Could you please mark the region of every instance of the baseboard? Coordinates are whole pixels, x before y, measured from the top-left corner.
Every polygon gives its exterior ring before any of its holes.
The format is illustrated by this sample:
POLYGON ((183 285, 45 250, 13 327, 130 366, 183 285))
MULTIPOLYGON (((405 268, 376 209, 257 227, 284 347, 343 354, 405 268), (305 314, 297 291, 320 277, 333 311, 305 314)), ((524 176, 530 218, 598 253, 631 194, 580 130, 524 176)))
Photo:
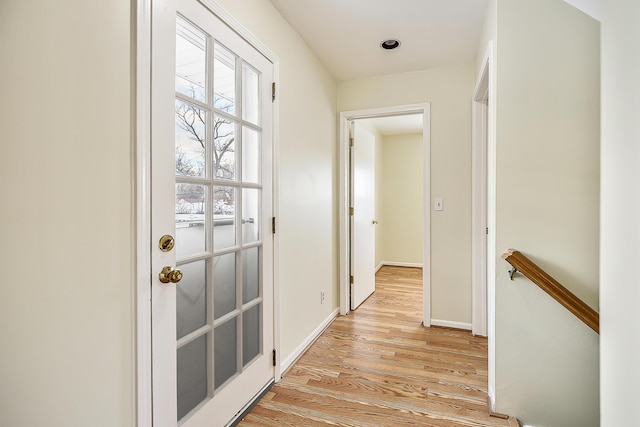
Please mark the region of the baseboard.
POLYGON ((451 321, 434 319, 431 319, 431 325, 434 326, 446 327, 467 330, 472 330, 472 325, 471 323, 467 323, 451 321))
POLYGON ((375 270, 376 273, 385 265, 384 262, 379 263, 376 267, 375 270))
POLYGON ((287 356, 281 363, 281 372, 284 374, 291 365, 293 365, 297 359, 301 356, 333 321, 339 313, 339 308, 337 308, 302 342, 289 356, 287 356))
POLYGON ((387 266, 407 267, 416 268, 422 268, 424 264, 420 263, 414 263, 398 262, 386 261, 382 261, 379 265, 378 269, 379 268, 386 265, 387 266))

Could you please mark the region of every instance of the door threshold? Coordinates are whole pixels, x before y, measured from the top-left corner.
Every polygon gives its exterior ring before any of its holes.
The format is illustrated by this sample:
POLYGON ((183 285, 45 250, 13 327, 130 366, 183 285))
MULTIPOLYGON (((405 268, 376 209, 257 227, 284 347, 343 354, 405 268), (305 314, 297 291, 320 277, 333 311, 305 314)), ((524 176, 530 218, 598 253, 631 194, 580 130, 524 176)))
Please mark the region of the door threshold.
POLYGON ((247 403, 243 409, 230 421, 224 427, 234 427, 238 425, 244 418, 259 402, 264 396, 275 384, 275 379, 271 379, 254 397, 251 401, 247 403))

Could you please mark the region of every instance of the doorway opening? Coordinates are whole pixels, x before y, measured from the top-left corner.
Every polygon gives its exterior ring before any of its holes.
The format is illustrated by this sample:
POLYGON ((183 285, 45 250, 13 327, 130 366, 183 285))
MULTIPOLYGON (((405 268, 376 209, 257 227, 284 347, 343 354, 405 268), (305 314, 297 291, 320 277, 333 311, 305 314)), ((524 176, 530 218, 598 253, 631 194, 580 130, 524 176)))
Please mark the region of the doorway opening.
MULTIPOLYGON (((369 188, 369 194, 374 200, 372 208, 358 211, 358 207, 354 205, 358 196, 358 179, 372 179, 361 174, 362 165, 354 164, 354 152, 351 141, 358 145, 358 133, 366 135, 363 144, 372 143, 372 134, 383 135, 375 126, 384 126, 384 121, 391 123, 400 119, 419 120, 412 133, 419 133, 420 152, 418 156, 421 162, 422 172, 418 178, 422 182, 420 215, 422 255, 416 262, 401 265, 423 267, 422 281, 423 287, 423 306, 422 310, 423 324, 427 327, 431 325, 430 287, 430 104, 412 105, 365 110, 342 112, 340 117, 340 212, 340 313, 344 315, 361 303, 371 293, 367 290, 359 293, 360 287, 352 294, 352 279, 354 271, 360 270, 356 262, 363 262, 369 266, 368 280, 372 291, 375 287, 375 270, 388 260, 381 259, 381 254, 375 255, 375 238, 376 228, 383 228, 384 224, 380 219, 381 206, 375 207, 375 189, 369 188), (358 261, 358 254, 362 255, 359 246, 370 249, 368 260, 358 261), (358 234, 362 232, 369 234, 369 243, 359 244, 358 234), (370 232, 375 236, 371 240, 370 232), (363 214, 359 219, 359 212, 363 214)), ((404 187, 410 186, 410 182, 403 182, 404 187)), ((358 278, 354 277, 353 282, 357 282, 358 278)), ((364 153, 365 158, 371 155, 364 153)))

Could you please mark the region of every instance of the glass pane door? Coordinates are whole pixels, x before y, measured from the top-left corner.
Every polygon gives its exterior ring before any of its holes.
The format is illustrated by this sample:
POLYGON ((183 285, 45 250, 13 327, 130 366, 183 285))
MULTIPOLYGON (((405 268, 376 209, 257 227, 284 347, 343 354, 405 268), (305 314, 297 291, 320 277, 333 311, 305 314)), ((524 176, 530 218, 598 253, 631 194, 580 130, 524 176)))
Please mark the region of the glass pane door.
POLYGON ((263 203, 261 100, 262 74, 227 46, 182 16, 178 16, 176 35, 175 122, 175 193, 176 265, 183 271, 183 281, 176 287, 177 419, 183 419, 220 393, 249 367, 263 352, 263 282, 262 271, 264 243, 262 239, 263 203))

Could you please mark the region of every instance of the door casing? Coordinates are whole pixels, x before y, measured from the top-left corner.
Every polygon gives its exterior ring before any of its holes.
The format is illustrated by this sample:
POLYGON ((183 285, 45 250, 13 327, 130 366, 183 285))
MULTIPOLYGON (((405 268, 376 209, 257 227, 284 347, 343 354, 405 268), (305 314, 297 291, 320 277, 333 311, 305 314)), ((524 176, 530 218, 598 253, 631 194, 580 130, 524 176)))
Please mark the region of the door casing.
POLYGON ((488 228, 487 212, 488 208, 487 197, 487 184, 488 118, 488 79, 484 76, 488 70, 484 68, 478 82, 478 86, 472 102, 472 242, 473 255, 472 260, 472 334, 482 336, 487 336, 487 260, 488 228))
POLYGON ((479 335, 486 335, 488 339, 488 393, 491 410, 495 412, 495 313, 496 251, 496 104, 496 65, 495 42, 489 40, 477 79, 472 103, 473 119, 473 151, 472 166, 473 170, 472 233, 472 249, 473 333, 479 335), (486 245, 482 236, 486 233, 486 245))
MULTIPOLYGON (((151 97, 151 55, 153 6, 159 8, 152 0, 136 0, 135 91, 135 116, 131 118, 135 124, 135 166, 136 204, 135 215, 136 237, 135 319, 136 353, 136 426, 141 427, 153 427, 152 409, 152 342, 151 319, 151 258, 149 248, 151 241, 151 112, 153 103, 151 97)), ((233 30, 242 37, 273 64, 273 80, 275 84, 275 99, 273 103, 273 159, 273 216, 278 219, 279 211, 279 98, 278 94, 279 80, 279 58, 231 15, 213 0, 199 0, 233 30)), ((274 333, 274 346, 276 353, 275 380, 279 380, 282 374, 280 365, 279 294, 279 238, 277 232, 273 237, 274 333)), ((170 9, 175 10, 175 0, 163 0, 159 3, 166 3, 171 5, 170 9)))
POLYGON ((360 110, 345 111, 340 113, 339 182, 339 243, 340 247, 339 272, 339 293, 340 315, 347 315, 350 310, 350 294, 349 290, 350 262, 350 244, 349 191, 350 187, 349 176, 349 122, 354 120, 413 114, 423 114, 423 147, 424 175, 423 180, 424 190, 423 223, 424 227, 423 246, 423 324, 427 327, 431 327, 431 306, 430 225, 431 221, 430 202, 431 198, 430 175, 430 103, 425 103, 360 110))

